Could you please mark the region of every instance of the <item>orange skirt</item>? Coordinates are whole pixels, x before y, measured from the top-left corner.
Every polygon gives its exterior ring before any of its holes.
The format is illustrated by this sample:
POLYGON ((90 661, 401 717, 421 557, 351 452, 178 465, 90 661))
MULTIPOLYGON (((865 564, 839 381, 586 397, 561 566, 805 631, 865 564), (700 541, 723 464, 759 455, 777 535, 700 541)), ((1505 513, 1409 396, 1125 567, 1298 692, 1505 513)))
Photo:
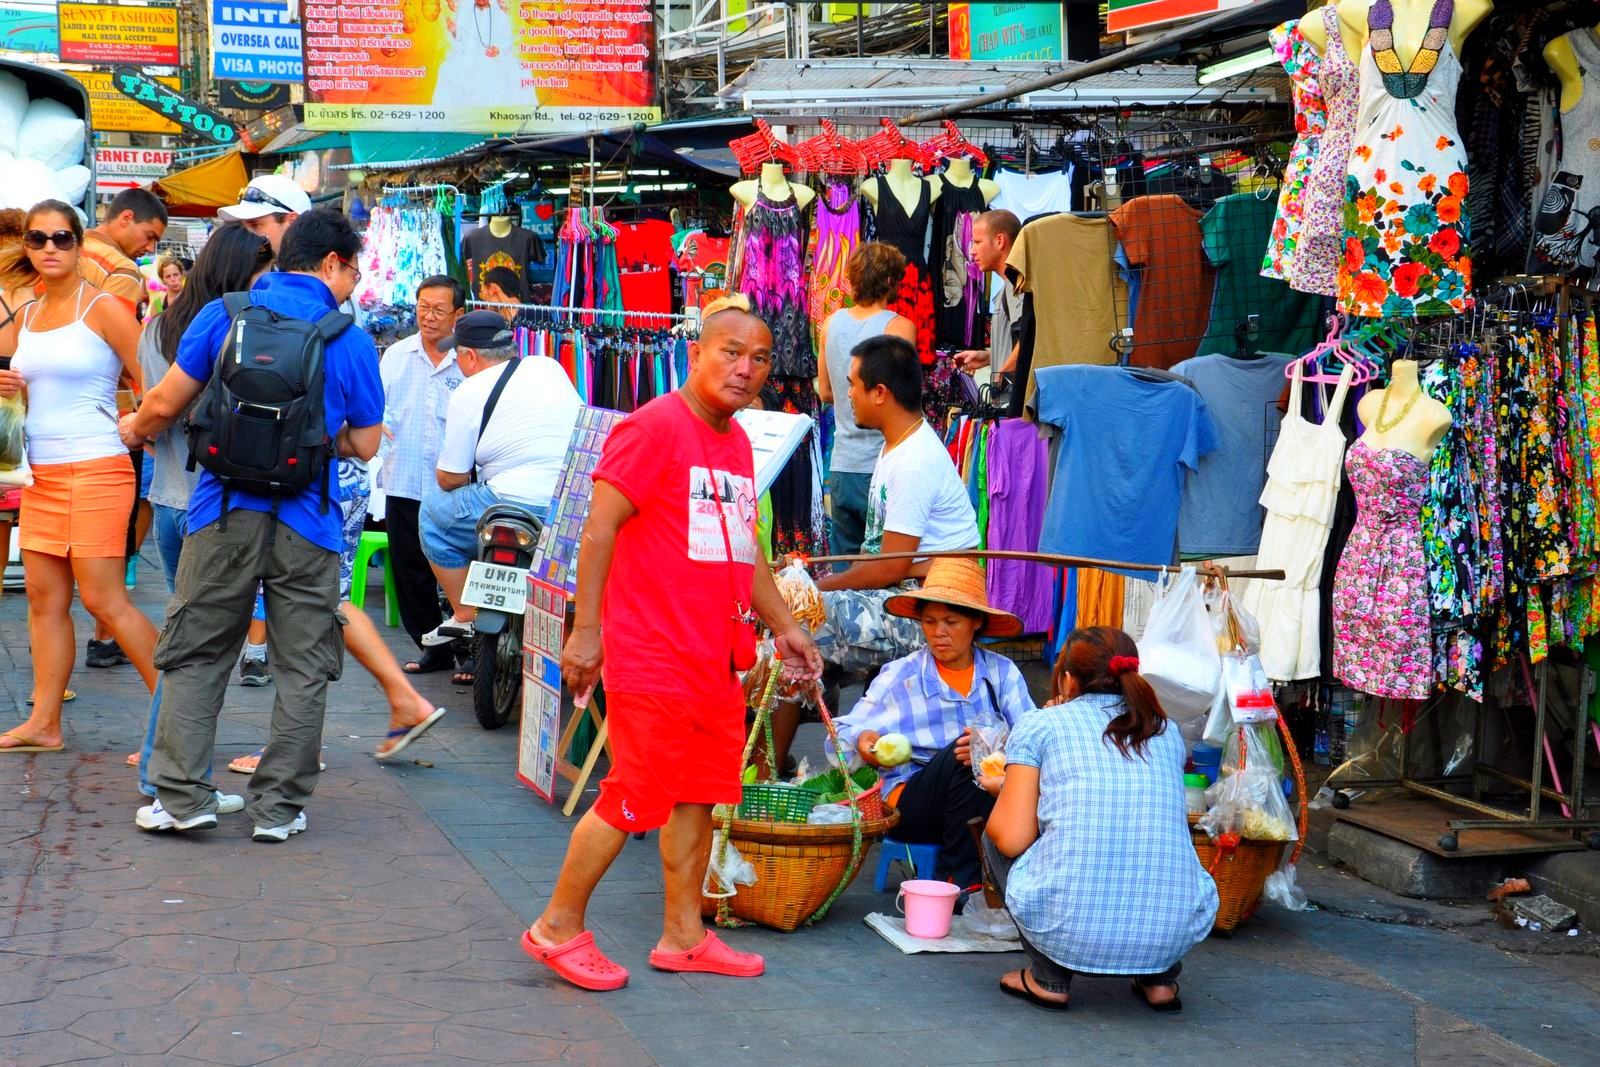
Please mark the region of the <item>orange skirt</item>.
POLYGON ((32 467, 34 485, 22 488, 19 548, 58 557, 99 558, 126 557, 129 521, 135 503, 136 484, 133 466, 126 452, 113 456, 73 463, 36 465, 32 467))

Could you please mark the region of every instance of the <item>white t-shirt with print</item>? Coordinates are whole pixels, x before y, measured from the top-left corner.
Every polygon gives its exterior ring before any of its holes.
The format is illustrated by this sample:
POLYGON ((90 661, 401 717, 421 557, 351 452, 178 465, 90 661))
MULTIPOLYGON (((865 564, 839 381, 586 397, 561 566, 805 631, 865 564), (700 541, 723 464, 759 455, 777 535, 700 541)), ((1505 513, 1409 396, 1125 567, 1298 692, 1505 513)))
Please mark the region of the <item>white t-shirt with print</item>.
POLYGON ((526 504, 537 510, 547 507, 559 479, 582 402, 562 367, 549 357, 529 356, 520 361, 507 360, 503 368, 491 368, 467 378, 450 397, 443 445, 438 460, 439 470, 462 475, 477 467, 479 480, 487 483, 499 498, 526 504), (485 405, 498 378, 515 370, 479 440, 479 430, 485 405))
POLYGON ((975 511, 956 468, 937 433, 925 421, 905 441, 879 455, 870 483, 863 553, 881 553, 883 534, 887 531, 919 538, 919 548, 932 552, 977 548, 979 540, 975 511))

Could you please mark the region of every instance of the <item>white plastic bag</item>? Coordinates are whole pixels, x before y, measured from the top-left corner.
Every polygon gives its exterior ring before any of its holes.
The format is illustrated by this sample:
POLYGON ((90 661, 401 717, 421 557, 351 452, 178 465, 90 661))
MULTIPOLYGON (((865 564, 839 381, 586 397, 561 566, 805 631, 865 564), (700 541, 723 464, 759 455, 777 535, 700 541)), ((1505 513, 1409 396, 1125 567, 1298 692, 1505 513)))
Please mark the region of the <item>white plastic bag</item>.
POLYGON ((1221 683, 1221 659, 1205 607, 1201 583, 1194 568, 1186 567, 1160 589, 1139 645, 1140 674, 1151 684, 1169 718, 1182 728, 1186 722, 1206 716, 1221 683))
POLYGON ((17 155, 19 146, 18 133, 28 106, 28 96, 26 88, 17 76, 9 72, 0 72, 0 158, 13 158, 17 155))
POLYGON ((1288 850, 1286 850, 1284 862, 1277 871, 1268 877, 1264 885, 1263 895, 1268 901, 1292 911, 1302 911, 1308 908, 1308 900, 1306 894, 1298 885, 1296 867, 1287 863, 1288 850))
POLYGON ((85 155, 85 122, 65 104, 54 99, 40 98, 30 102, 19 129, 17 144, 26 157, 39 161, 52 171, 83 163, 85 155))
POLYGON ((724 846, 725 830, 719 827, 714 833, 707 871, 702 887, 702 895, 714 899, 728 898, 736 894, 738 885, 755 885, 757 880, 755 870, 730 841, 724 846))

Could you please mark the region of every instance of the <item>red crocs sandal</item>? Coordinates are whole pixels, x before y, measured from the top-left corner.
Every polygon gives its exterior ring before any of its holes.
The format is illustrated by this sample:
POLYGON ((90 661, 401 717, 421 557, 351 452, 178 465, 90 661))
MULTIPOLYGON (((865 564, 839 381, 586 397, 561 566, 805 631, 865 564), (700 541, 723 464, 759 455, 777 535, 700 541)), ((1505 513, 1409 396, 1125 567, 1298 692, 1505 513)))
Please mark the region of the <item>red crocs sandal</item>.
POLYGON ((521 939, 522 949, 533 958, 547 966, 559 976, 578 987, 590 991, 609 991, 619 989, 627 984, 629 976, 627 970, 609 960, 595 945, 592 933, 587 931, 555 947, 542 946, 533 941, 530 931, 525 931, 521 939))
POLYGON ((693 949, 680 953, 669 953, 653 950, 649 956, 650 965, 662 971, 707 973, 736 977, 755 977, 764 974, 764 958, 757 954, 737 952, 728 946, 712 931, 707 931, 704 940, 693 949))

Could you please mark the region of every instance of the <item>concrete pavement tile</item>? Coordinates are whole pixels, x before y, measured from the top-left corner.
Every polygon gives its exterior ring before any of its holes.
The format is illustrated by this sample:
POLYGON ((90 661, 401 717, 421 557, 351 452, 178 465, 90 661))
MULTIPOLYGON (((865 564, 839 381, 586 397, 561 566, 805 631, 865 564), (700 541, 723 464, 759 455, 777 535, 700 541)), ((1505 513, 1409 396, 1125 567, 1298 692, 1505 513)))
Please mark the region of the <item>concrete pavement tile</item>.
POLYGON ((179 908, 176 921, 186 932, 207 935, 242 942, 280 941, 307 937, 314 929, 309 923, 268 915, 253 915, 242 909, 233 909, 187 913, 185 908, 179 908))
POLYGON ((243 974, 203 975, 171 1002, 178 1009, 204 1017, 223 1015, 268 1015, 283 1011, 297 1000, 294 995, 263 979, 243 974))
POLYGON ((203 1015, 173 1007, 148 1007, 97 1011, 86 1014, 67 1028, 69 1032, 94 1041, 118 1053, 159 1055, 167 1053, 202 1020, 203 1015))
POLYGON ((573 988, 573 992, 583 999, 584 1003, 563 1007, 542 1004, 473 1011, 456 1015, 452 1021, 461 1025, 501 1031, 507 1033, 574 1041, 596 1040, 627 1034, 626 1028, 609 1014, 595 996, 573 988))
POLYGON ((369 920, 318 926, 307 935, 309 940, 338 947, 402 943, 439 936, 438 930, 407 926, 385 920, 369 920))
POLYGON ((553 1063, 559 1060, 570 1043, 564 1040, 525 1035, 514 1035, 498 1030, 455 1024, 442 1024, 435 1029, 438 1054, 447 1061, 458 1060, 492 1063, 553 1063))
POLYGON ((577 1041, 568 1046, 562 1056, 562 1061, 594 1067, 658 1067, 658 1062, 635 1038, 624 1036, 588 1041, 577 1041))
MULTIPOLYGON (((382 916, 384 922, 436 932, 459 934, 467 930, 477 922, 482 907, 475 907, 464 901, 458 901, 455 907, 405 908, 394 907, 383 909, 382 916)), ((487 898, 480 898, 486 904, 490 904, 497 910, 502 906, 488 889, 482 889, 487 898)))
POLYGON ((421 1006, 402 999, 362 992, 352 988, 324 993, 315 997, 302 997, 287 1009, 289 1014, 319 1022, 348 1024, 439 1023, 451 1018, 451 1013, 421 1006))
POLYGON ((355 922, 382 917, 385 912, 384 908, 375 904, 346 899, 313 902, 307 901, 265 901, 256 910, 269 915, 303 921, 315 926, 338 923, 355 922))
POLYGON ((468 958, 469 948, 457 938, 437 936, 391 944, 364 945, 347 948, 341 953, 341 960, 353 966, 365 968, 374 973, 444 970, 468 958))
POLYGON ((298 972, 333 963, 339 957, 336 948, 307 940, 255 942, 241 945, 236 968, 244 974, 270 974, 274 972, 298 972))
POLYGON ((112 1002, 121 1007, 149 1007, 168 1003, 197 980, 196 974, 153 966, 134 966, 125 964, 120 958, 112 957, 109 965, 97 973, 59 983, 56 987, 56 995, 83 997, 112 1002))
POLYGON ((0 1006, 30 1002, 38 999, 55 988, 55 984, 44 979, 30 976, 19 971, 14 971, 0 975, 0 1006))
POLYGON ((200 1024, 172 1050, 174 1054, 229 1067, 245 1067, 312 1048, 318 1044, 322 1030, 321 1024, 280 1015, 261 1017, 243 1015, 207 1019, 200 1024))
MULTIPOLYGON (((62 1030, 87 1013, 106 1008, 104 1001, 72 995, 52 994, 45 998, 13 1005, 0 1012, 0 1035, 19 1035, 62 1030)), ((0 1063, 6 1062, 0 1054, 0 1063)))
POLYGON ((27 955, 56 957, 64 955, 80 955, 88 953, 100 953, 117 949, 127 941, 127 937, 91 927, 72 930, 26 934, 7 937, 3 946, 5 951, 27 955))
POLYGON ((116 950, 116 954, 134 964, 201 973, 229 973, 234 971, 240 948, 238 943, 214 937, 184 934, 129 938, 116 950))
POLYGON ((400 880, 359 889, 355 894, 356 899, 389 907, 415 907, 444 906, 454 904, 467 891, 465 886, 413 878, 400 880))
POLYGON ((112 953, 90 953, 86 954, 63 954, 59 956, 35 958, 0 953, 0 961, 23 961, 19 969, 22 973, 54 982, 64 982, 87 976, 100 974, 123 965, 124 961, 112 953))
MULTIPOLYGON (((508 980, 461 975, 447 971, 377 976, 366 983, 365 990, 374 995, 449 1013, 459 1019, 471 1017, 475 1025, 489 1025, 481 1017, 505 1014, 507 1021, 516 1018, 531 1002, 546 1005, 550 1001, 531 998, 526 987, 508 980)), ((588 1003, 587 995, 574 989, 574 1002, 588 1003)), ((551 1009, 542 1005, 535 1014, 541 1016, 551 1009)))
POLYGON ((414 1054, 435 1051, 435 1027, 431 1024, 397 1022, 370 1024, 330 1024, 323 1027, 322 1043, 324 1047, 342 1050, 348 1053, 377 1055, 390 1054, 414 1054))
MULTIPOLYGON (((339 991, 360 989, 371 976, 370 971, 331 962, 330 963, 283 969, 261 974, 263 979, 300 997, 308 997, 338 993, 339 991)), ((330 950, 330 961, 338 956, 330 950)))
POLYGON ((10 1067, 51 1067, 58 1064, 86 1064, 107 1062, 113 1055, 111 1050, 95 1042, 77 1035, 60 1033, 32 1033, 0 1038, 0 1062, 10 1067))

